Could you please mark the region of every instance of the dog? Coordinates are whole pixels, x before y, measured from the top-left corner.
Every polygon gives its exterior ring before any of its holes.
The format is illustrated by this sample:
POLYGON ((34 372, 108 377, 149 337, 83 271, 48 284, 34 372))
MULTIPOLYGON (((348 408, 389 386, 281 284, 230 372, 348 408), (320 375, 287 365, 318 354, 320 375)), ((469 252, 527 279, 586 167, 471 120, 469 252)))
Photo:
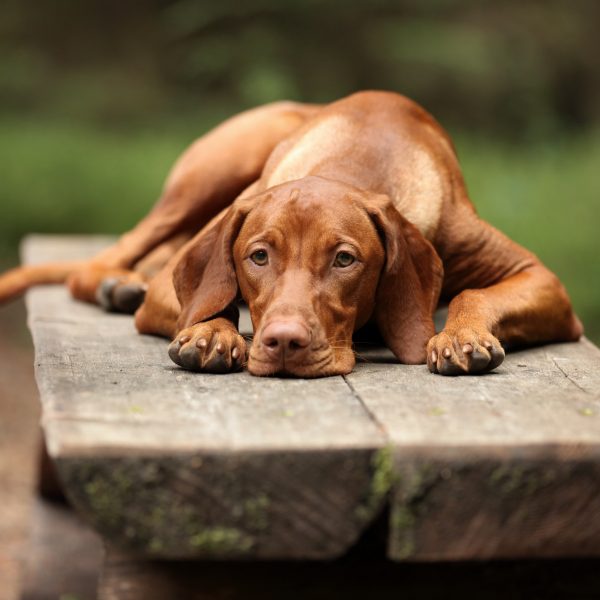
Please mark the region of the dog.
POLYGON ((19 267, 0 278, 0 301, 11 299, 35 284, 66 282, 74 299, 97 303, 107 309, 133 313, 139 333, 170 337, 169 357, 183 369, 221 374, 247 367, 252 375, 330 376, 349 373, 354 367, 353 332, 369 323, 376 326, 384 342, 402 364, 427 364, 432 374, 455 375, 490 372, 504 361, 505 348, 579 339, 583 330, 563 285, 535 256, 480 219, 469 199, 451 140, 434 118, 412 100, 392 92, 365 91, 323 106, 280 101, 236 115, 196 141, 177 161, 153 210, 131 231, 90 261, 19 267), (239 298, 248 304, 255 337, 249 351, 237 328, 239 298), (449 303, 445 329, 436 335, 432 316, 439 303, 449 303))

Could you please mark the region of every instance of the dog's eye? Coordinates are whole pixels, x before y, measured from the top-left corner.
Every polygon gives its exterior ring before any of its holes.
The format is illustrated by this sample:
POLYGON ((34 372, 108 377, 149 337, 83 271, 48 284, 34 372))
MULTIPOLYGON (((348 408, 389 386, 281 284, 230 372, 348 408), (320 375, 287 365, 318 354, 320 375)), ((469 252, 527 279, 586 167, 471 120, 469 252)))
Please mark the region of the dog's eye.
POLYGON ((337 254, 334 262, 334 266, 344 268, 350 266, 355 261, 355 257, 351 254, 347 252, 342 251, 337 254))
POLYGON ((266 265, 268 261, 268 253, 264 250, 257 250, 250 255, 250 259, 257 265, 262 266, 266 265))

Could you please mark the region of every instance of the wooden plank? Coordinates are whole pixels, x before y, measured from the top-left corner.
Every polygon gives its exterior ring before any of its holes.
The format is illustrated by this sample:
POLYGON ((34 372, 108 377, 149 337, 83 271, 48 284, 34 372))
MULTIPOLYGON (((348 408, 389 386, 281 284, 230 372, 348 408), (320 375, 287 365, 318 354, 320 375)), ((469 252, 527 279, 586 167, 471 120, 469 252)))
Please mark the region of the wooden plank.
POLYGON ((391 529, 389 544, 390 556, 398 560, 470 560, 545 557, 587 557, 600 555, 600 453, 597 448, 588 449, 545 446, 522 448, 479 446, 479 447, 419 449, 396 451, 396 471, 399 482, 394 491, 390 520, 391 529))
POLYGON ((390 555, 397 560, 454 560, 540 556, 600 556, 600 351, 586 339, 576 344, 558 344, 512 353, 495 373, 479 377, 443 378, 425 373, 423 368, 371 363, 361 365, 346 379, 387 433, 394 448, 394 488, 390 521, 390 555))
MULTIPOLYGON (((350 547, 381 509, 391 488, 389 553, 396 560, 449 560, 498 557, 600 555, 600 390, 600 351, 590 343, 552 345, 511 354, 496 372, 480 377, 446 378, 429 374, 425 367, 397 365, 387 351, 358 349, 363 361, 350 376, 309 381, 253 378, 246 374, 207 376, 182 372, 169 362, 164 341, 135 335, 130 318, 99 313, 96 308, 70 302, 62 288, 35 291, 29 294, 30 321, 38 349, 37 370, 44 407, 44 424, 50 448, 75 503, 107 538, 130 551, 162 557, 332 557, 350 547)), ((27 247, 28 259, 53 258, 54 239, 36 240, 27 247)), ((60 248, 64 259, 86 251, 85 241, 71 245, 67 239, 60 248)))
MULTIPOLYGON (((79 306, 66 318, 33 311, 31 321, 36 346, 40 351, 37 369, 40 391, 44 400, 44 421, 51 456, 83 453, 189 451, 214 449, 243 450, 369 447, 381 437, 359 401, 354 397, 342 378, 321 379, 308 383, 302 380, 255 378, 246 373, 217 376, 183 371, 169 360, 164 339, 136 335, 131 317, 99 314, 95 307, 79 306)), ((50 299, 45 308, 70 304, 63 289, 32 293, 50 299)))
MULTIPOLYGON (((56 461, 70 499, 102 535, 125 548, 162 557, 237 556, 329 558, 349 549, 386 500, 377 488, 378 452, 385 444, 384 435, 341 376, 313 381, 271 378, 262 380, 243 373, 223 376, 195 374, 178 369, 168 358, 166 340, 136 334, 131 317, 104 313, 95 307, 71 301, 62 287, 31 290, 28 295, 29 321, 36 347, 36 373, 43 406, 43 424, 50 454, 56 461)), ((71 258, 90 253, 86 240, 33 239, 24 246, 27 262, 71 258)), ((94 241, 94 251, 107 241, 94 241)))
POLYGON ((370 362, 359 365, 347 380, 379 422, 384 426, 393 444, 398 446, 431 445, 435 446, 491 444, 521 445, 527 443, 600 443, 600 351, 588 340, 572 344, 555 344, 508 354, 504 363, 494 372, 487 375, 468 377, 437 377, 428 373, 424 367, 370 362))

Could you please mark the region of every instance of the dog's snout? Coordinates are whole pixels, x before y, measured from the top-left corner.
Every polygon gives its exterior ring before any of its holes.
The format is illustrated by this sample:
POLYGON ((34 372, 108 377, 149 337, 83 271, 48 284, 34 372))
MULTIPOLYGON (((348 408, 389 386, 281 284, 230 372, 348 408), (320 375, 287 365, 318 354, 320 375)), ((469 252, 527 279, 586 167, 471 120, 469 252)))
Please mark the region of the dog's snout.
POLYGON ((311 341, 311 333, 307 326, 297 320, 279 320, 269 323, 263 330, 261 337, 261 342, 266 352, 272 356, 278 356, 283 354, 287 356, 297 353, 307 348, 311 341))

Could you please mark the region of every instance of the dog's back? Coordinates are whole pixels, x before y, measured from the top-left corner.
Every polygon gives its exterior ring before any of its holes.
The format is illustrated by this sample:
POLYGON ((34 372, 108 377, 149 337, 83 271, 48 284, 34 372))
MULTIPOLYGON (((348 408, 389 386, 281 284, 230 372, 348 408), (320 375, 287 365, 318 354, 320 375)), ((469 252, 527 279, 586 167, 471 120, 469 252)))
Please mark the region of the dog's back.
POLYGON ((439 124, 424 110, 408 98, 394 93, 370 91, 357 93, 327 106, 276 147, 266 164, 260 182, 260 189, 264 190, 276 185, 314 175, 346 183, 358 188, 388 195, 402 214, 417 227, 427 239, 433 240, 442 212, 442 203, 452 195, 452 171, 458 167, 451 142, 439 124))

